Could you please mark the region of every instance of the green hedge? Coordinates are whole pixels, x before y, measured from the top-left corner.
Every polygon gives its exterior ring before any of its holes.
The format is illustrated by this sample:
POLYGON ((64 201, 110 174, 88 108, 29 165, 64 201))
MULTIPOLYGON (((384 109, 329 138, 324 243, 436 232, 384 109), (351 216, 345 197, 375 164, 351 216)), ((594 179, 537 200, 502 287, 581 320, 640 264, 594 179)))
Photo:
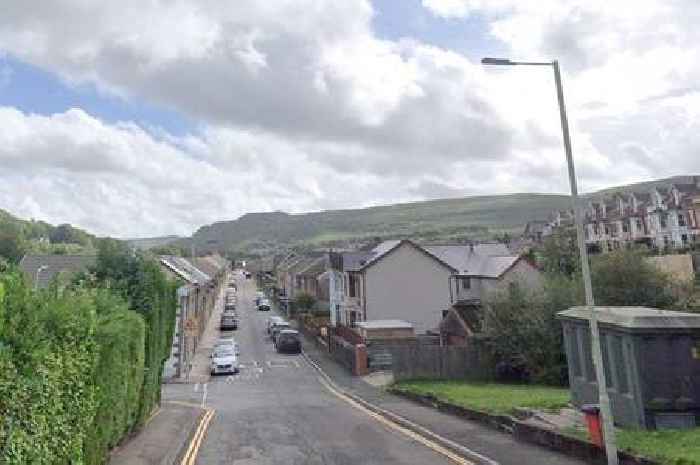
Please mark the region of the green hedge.
POLYGON ((163 365, 169 354, 173 334, 176 305, 176 284, 168 281, 155 261, 132 253, 120 246, 109 243, 100 253, 93 278, 69 289, 54 288, 38 292, 30 289, 17 271, 0 274, 0 464, 22 464, 99 465, 105 463, 109 450, 145 421, 160 401, 160 384, 163 365))
POLYGON ((129 309, 127 304, 122 299, 101 290, 96 297, 98 318, 97 322, 96 339, 99 349, 98 361, 94 382, 97 387, 97 397, 98 407, 93 426, 89 431, 85 451, 86 463, 98 465, 104 462, 109 450, 138 425, 140 420, 139 411, 143 388, 145 333, 145 324, 142 317, 129 309))
POLYGON ((3 416, 0 425, 0 463, 15 464, 83 464, 83 451, 88 431, 92 424, 97 407, 94 375, 97 364, 97 346, 95 342, 96 315, 92 297, 84 292, 59 294, 46 292, 37 295, 27 288, 18 274, 0 276, 4 294, 0 307, 0 410, 3 416))

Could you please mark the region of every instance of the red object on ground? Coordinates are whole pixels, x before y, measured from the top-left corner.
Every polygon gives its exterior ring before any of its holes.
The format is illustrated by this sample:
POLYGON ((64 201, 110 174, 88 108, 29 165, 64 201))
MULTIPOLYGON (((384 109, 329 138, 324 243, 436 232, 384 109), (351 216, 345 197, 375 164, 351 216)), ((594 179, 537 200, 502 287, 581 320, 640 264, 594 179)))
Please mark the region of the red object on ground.
POLYGON ((582 410, 587 427, 590 439, 592 443, 599 447, 603 448, 603 436, 600 413, 600 410, 598 406, 593 404, 587 404, 582 406, 582 410))

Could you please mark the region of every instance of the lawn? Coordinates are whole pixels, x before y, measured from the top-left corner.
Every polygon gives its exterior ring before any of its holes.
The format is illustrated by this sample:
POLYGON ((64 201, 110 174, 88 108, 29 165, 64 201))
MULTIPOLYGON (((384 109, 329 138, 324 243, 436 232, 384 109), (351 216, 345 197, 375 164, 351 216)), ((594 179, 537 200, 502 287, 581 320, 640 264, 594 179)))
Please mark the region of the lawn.
POLYGON ((398 382, 394 386, 399 389, 418 394, 431 394, 441 400, 476 410, 497 414, 511 414, 516 407, 532 408, 546 410, 556 410, 565 406, 570 402, 569 389, 535 385, 521 385, 486 383, 469 383, 458 381, 413 380, 398 382))
POLYGON ((655 431, 633 430, 618 430, 617 435, 618 448, 670 465, 700 465, 700 428, 686 430, 671 430, 655 431))

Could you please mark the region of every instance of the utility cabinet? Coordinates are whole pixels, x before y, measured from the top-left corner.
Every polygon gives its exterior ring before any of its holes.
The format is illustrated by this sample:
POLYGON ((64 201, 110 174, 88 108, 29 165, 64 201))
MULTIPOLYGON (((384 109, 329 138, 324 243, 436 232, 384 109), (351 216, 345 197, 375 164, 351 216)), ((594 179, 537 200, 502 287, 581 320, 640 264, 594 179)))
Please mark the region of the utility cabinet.
MULTIPOLYGON (((669 311, 643 307, 595 307, 599 328, 604 369, 614 420, 617 425, 649 429, 694 427, 700 423, 700 314, 669 311)), ((558 314, 563 328, 565 350, 567 358, 572 401, 579 409, 583 404, 598 403, 598 388, 593 364, 589 323, 590 311, 589 307, 574 307, 558 314)))

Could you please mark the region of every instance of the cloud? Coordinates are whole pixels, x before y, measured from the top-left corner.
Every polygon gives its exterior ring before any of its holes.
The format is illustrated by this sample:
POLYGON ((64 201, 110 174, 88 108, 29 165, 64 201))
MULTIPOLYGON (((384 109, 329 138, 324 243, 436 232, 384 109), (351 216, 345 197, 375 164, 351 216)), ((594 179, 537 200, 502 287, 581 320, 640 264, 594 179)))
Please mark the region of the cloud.
MULTIPOLYGON (((68 83, 90 83, 127 101, 140 100, 178 110, 199 123, 194 133, 180 137, 130 122, 108 124, 78 109, 42 116, 0 107, 0 164, 5 182, 0 187, 0 204, 20 214, 59 222, 70 221, 101 233, 124 236, 190 232, 199 225, 259 210, 301 211, 370 205, 438 196, 526 191, 564 192, 568 189, 551 68, 486 68, 461 54, 412 39, 388 40, 377 37, 372 28, 373 8, 367 0, 284 0, 279 2, 199 0, 103 3, 52 0, 8 3, 0 17, 0 51, 55 73, 68 83)), ((471 16, 487 23, 490 35, 516 58, 561 60, 577 165, 582 190, 700 169, 694 143, 700 34, 695 27, 700 11, 693 1, 641 0, 634 5, 599 0, 423 0, 425 9, 450 22, 471 16)))

